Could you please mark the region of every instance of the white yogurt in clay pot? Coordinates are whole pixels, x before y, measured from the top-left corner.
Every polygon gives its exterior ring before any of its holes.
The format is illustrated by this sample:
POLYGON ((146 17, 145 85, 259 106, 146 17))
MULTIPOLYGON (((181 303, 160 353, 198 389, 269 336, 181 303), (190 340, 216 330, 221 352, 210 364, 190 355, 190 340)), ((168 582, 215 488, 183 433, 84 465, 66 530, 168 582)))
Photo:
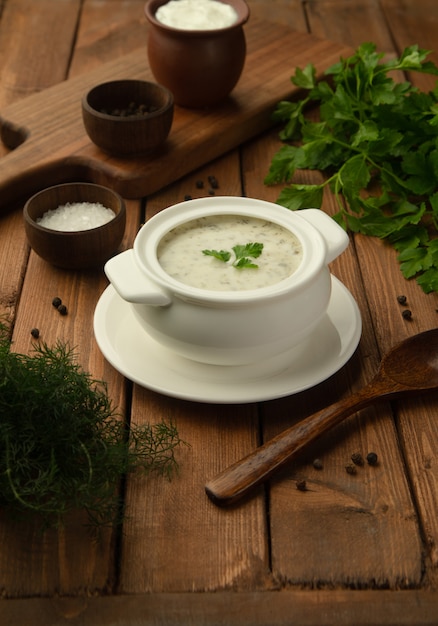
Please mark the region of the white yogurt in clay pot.
POLYGON ((167 26, 183 30, 213 30, 226 28, 234 24, 237 20, 238 16, 234 8, 227 4, 216 0, 171 0, 157 9, 155 16, 157 20, 167 26))
POLYGON ((272 203, 249 198, 217 196, 183 202, 163 210, 146 222, 137 234, 133 248, 110 259, 105 266, 105 272, 120 297, 131 304, 133 314, 140 328, 165 348, 181 356, 204 363, 227 366, 253 364, 262 360, 274 361, 300 346, 322 320, 327 310, 331 295, 331 278, 328 264, 344 251, 349 242, 348 235, 335 221, 319 209, 291 211, 272 203), (255 267, 233 268, 234 256, 225 261, 202 252, 206 249, 226 252, 235 245, 245 246, 249 243, 264 244, 259 256, 246 255, 255 267), (216 262, 241 281, 225 288, 210 271, 216 262), (284 273, 276 270, 266 279, 261 263, 266 250, 268 265, 285 265, 284 273), (185 250, 196 251, 194 261, 186 259, 185 250), (183 235, 183 247, 173 246, 179 235, 183 235), (268 257, 275 247, 281 250, 279 257, 268 257), (179 266, 183 268, 183 276, 172 276, 179 266), (163 258, 170 252, 173 257, 168 265, 163 258), (262 283, 254 282, 257 275, 264 277, 262 283), (261 239, 264 227, 268 234, 266 239, 261 239), (197 228, 206 223, 207 228, 197 228))

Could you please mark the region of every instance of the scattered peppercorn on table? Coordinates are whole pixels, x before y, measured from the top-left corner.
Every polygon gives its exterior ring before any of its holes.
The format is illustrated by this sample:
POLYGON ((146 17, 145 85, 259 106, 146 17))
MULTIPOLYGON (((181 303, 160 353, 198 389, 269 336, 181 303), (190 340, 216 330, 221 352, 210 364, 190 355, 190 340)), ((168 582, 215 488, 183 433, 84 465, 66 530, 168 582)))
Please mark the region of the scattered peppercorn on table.
MULTIPOLYGON (((63 527, 43 529, 33 520, 13 520, 0 509, 0 623, 5 626, 204 624, 255 625, 308 624, 437 625, 438 614, 438 394, 376 405, 352 416, 312 446, 249 499, 231 508, 216 507, 203 491, 209 479, 287 427, 357 389, 373 377, 382 355, 403 338, 438 326, 438 299, 436 293, 425 294, 416 282, 403 279, 395 251, 377 238, 354 235, 349 249, 331 264, 331 272, 355 298, 362 318, 362 336, 353 357, 339 371, 310 389, 265 402, 205 403, 170 397, 129 381, 110 364, 96 344, 92 316, 108 284, 103 271, 71 272, 54 268, 29 251, 24 234, 21 201, 0 210, 0 314, 13 327, 13 349, 28 354, 37 340, 51 345, 60 340, 74 347, 81 366, 108 385, 108 392, 127 422, 141 424, 172 420, 185 443, 176 452, 180 472, 169 481, 157 476, 128 476, 121 488, 125 518, 122 527, 102 529, 97 541, 86 529, 83 510, 68 516, 63 527), (58 312, 51 302, 58 297, 66 308, 58 312)), ((0 4, 0 110, 46 88, 82 75, 135 50, 145 55, 146 29, 142 0, 37 0, 4 0, 0 4)), ((430 59, 437 63, 436 37, 438 6, 431 0, 248 0, 252 19, 300 33, 307 32, 348 49, 372 40, 391 59, 412 43, 431 51, 430 59)), ((148 196, 127 199, 127 225, 122 249, 130 248, 141 224, 165 207, 186 199, 209 195, 249 196, 275 202, 283 185, 265 186, 264 181, 273 155, 279 148, 278 128, 257 133, 241 145, 148 196)), ((423 91, 434 88, 434 76, 419 73, 409 78, 423 91)), ((326 189, 323 208, 329 215, 337 212, 335 197, 326 189)), ((298 172, 298 183, 319 183, 319 172, 298 172)), ((317 368, 324 355, 324 345, 314 345, 310 361, 317 368)), ((202 393, 202 375, 190 394, 202 393)), ((0 145, 0 158, 8 156, 8 148, 0 145)), ((294 58, 290 58, 290 76, 295 70, 294 58)), ((171 386, 172 371, 162 387, 171 386)), ((75 169, 78 181, 83 174, 80 166, 75 169)), ((152 354, 146 367, 155 368, 152 354)), ((4 127, 3 138, 14 130, 4 127)))

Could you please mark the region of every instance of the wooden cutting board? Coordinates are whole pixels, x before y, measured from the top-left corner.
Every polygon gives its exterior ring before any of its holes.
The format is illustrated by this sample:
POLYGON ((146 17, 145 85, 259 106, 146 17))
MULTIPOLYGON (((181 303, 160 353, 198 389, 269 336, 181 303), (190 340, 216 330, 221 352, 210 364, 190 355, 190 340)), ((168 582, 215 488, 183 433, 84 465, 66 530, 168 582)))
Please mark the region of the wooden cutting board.
POLYGON ((149 195, 228 151, 272 126, 272 113, 278 101, 299 95, 299 90, 289 81, 297 66, 302 68, 313 62, 319 75, 342 56, 349 56, 352 50, 346 46, 316 38, 309 34, 295 32, 279 24, 250 19, 245 28, 247 43, 247 58, 240 81, 229 98, 222 105, 206 110, 193 110, 176 107, 171 133, 164 147, 149 157, 130 159, 114 158, 104 153, 89 140, 82 123, 81 100, 84 93, 98 83, 120 78, 154 80, 148 65, 146 48, 114 60, 88 73, 71 79, 26 98, 3 109, 0 118, 0 135, 6 146, 13 149, 0 160, 0 208, 2 212, 10 205, 47 186, 76 180, 93 182, 111 187, 127 198, 136 198, 149 195))

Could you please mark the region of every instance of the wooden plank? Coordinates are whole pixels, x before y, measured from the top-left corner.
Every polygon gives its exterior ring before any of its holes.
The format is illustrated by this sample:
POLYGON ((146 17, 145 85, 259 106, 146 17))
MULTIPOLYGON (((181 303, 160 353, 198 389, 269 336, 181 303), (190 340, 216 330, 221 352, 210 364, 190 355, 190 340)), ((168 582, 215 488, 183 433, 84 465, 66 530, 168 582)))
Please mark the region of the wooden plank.
POLYGON ((82 9, 78 35, 78 39, 75 43, 74 52, 69 73, 70 78, 101 68, 103 64, 108 63, 133 51, 137 51, 139 58, 145 58, 146 32, 146 20, 144 14, 144 0, 123 0, 123 2, 102 2, 94 0, 85 0, 82 9))
POLYGON ((35 11, 35 3, 31 0, 7 0, 1 14, 0 29, 0 64, 2 71, 0 86, 0 100, 2 108, 25 97, 61 82, 67 77, 69 59, 75 35, 77 17, 81 2, 77 0, 64 0, 58 3, 51 0, 38 0, 38 11, 35 11), (48 72, 49 65, 47 60, 53 57, 55 50, 57 62, 48 72))
MULTIPOLYGON (((120 592, 125 593, 176 591, 185 592, 227 589, 241 590, 270 588, 272 584, 269 569, 269 553, 266 541, 266 523, 264 498, 259 498, 233 511, 220 510, 209 501, 204 492, 205 477, 215 475, 220 467, 245 454, 257 444, 258 430, 258 413, 255 405, 229 406, 205 405, 168 399, 134 386, 132 406, 132 419, 137 422, 173 419, 181 436, 191 446, 182 452, 179 476, 167 485, 153 475, 145 480, 128 480, 126 498, 129 515, 122 538, 121 555, 120 592)), ((187 195, 198 197, 207 194, 209 175, 214 175, 219 183, 218 195, 242 195, 238 151, 234 151, 147 200, 146 215, 148 219, 163 207, 180 201, 187 195), (196 180, 203 180, 204 190, 196 189, 196 180)))
MULTIPOLYGON (((118 624, 190 624, 284 624, 292 622, 311 626, 323 623, 412 626, 437 624, 438 602, 437 594, 418 591, 360 591, 344 590, 244 593, 244 588, 269 588, 274 579, 264 571, 267 553, 260 544, 261 526, 261 498, 254 500, 244 513, 216 517, 200 494, 205 477, 254 447, 257 421, 252 408, 245 408, 242 424, 233 418, 232 408, 223 413, 218 409, 165 400, 144 390, 134 389, 134 419, 156 419, 170 414, 192 447, 181 451, 181 479, 167 486, 151 477, 144 483, 130 484, 129 501, 135 505, 122 552, 124 570, 121 584, 126 590, 162 589, 167 586, 186 590, 188 580, 197 588, 237 586, 239 593, 159 593, 95 598, 96 594, 120 590, 105 544, 100 555, 92 545, 89 555, 86 542, 72 533, 54 540, 36 535, 31 527, 25 532, 0 524, 2 551, 9 542, 11 558, 6 569, 0 557, 2 595, 19 595, 74 593, 78 598, 46 598, 0 601, 0 624, 8 624, 108 626, 118 624), (227 548, 227 536, 237 543, 230 548, 236 560, 235 570, 227 556, 218 551, 227 548), (193 564, 183 565, 193 547, 195 554, 194 564, 207 568, 205 577, 197 572, 193 564), (200 553, 210 554, 209 531, 213 538, 213 557, 217 562, 203 561, 200 553), (167 527, 176 516, 174 538, 167 527), (155 515, 150 502, 161 502, 155 515), (134 563, 139 580, 128 571, 134 563), (140 554, 133 541, 143 541, 140 554), (167 583, 165 579, 174 566, 176 570, 167 583), (192 539, 199 533, 201 547, 192 539), (192 517, 196 531, 190 531, 192 517), (185 492, 187 481, 193 488, 185 492)), ((39 298, 46 297, 56 288, 79 300, 75 328, 70 320, 52 320, 44 324, 47 339, 59 335, 79 339, 81 356, 94 372, 107 376, 115 397, 120 397, 118 376, 105 364, 93 345, 87 346, 91 332, 89 302, 98 297, 102 284, 86 275, 56 277, 37 259, 32 257, 26 281, 40 281, 41 285, 26 284, 16 332, 20 347, 27 348, 29 323, 48 309, 39 298)), ((414 326, 405 327, 394 310, 394 296, 405 282, 398 280, 393 257, 386 256, 387 249, 368 240, 362 246, 363 261, 388 272, 383 287, 376 288, 372 270, 365 282, 370 297, 371 317, 381 346, 399 333, 414 332, 414 326)), ((350 444, 374 444, 383 432, 385 455, 391 451, 394 440, 390 414, 386 407, 366 416, 359 416, 342 433, 334 434, 326 452, 335 467, 328 467, 324 482, 334 480, 346 511, 345 477, 340 474, 350 444), (361 429, 372 419, 372 429, 361 429)), ((87 61, 97 67, 100 52, 107 61, 108 47, 99 45, 109 31, 112 41, 130 43, 111 24, 112 2, 86 2, 78 48, 83 50, 82 59, 72 65, 77 72, 86 71, 87 61)), ((412 467, 415 490, 431 509, 428 513, 431 524, 437 507, 434 500, 436 492, 434 432, 412 421, 412 433, 402 430, 410 454, 418 454, 420 471, 412 467)), ((359 528, 357 501, 365 495, 366 504, 375 504, 372 514, 381 518, 389 501, 388 515, 411 514, 404 500, 403 477, 396 479, 394 497, 391 482, 400 465, 398 452, 394 468, 379 468, 383 497, 372 500, 377 493, 375 485, 353 485, 353 521, 339 527, 344 534, 349 524, 359 528)), ((291 406, 297 418, 318 403, 325 402, 362 382, 356 375, 361 367, 367 377, 377 364, 378 351, 371 340, 361 346, 359 356, 348 368, 348 380, 340 376, 312 393, 319 399, 312 405, 312 394, 296 398, 291 406)), ((193 192, 198 172, 151 199, 148 209, 152 212, 193 192)), ((250 142, 245 150, 246 170, 255 178, 265 170, 263 160, 248 160, 253 150, 272 155, 273 143, 263 140, 250 142)), ((354 291, 363 308, 362 280, 349 260, 334 269, 354 291)), ((295 499, 291 512, 302 504, 297 497, 310 495, 320 506, 325 485, 315 493, 298 494, 292 481, 286 481, 289 491, 278 490, 278 504, 287 508, 289 494, 295 499)), ((432 320, 433 299, 418 300, 415 284, 407 296, 427 310, 416 312, 415 328, 432 320)), ((129 205, 133 220, 127 231, 126 245, 131 245, 139 219, 137 202, 129 205)), ((358 561, 365 550, 366 533, 375 534, 383 523, 381 519, 365 528, 359 542, 358 561)), ((282 564, 276 559, 275 572, 287 575, 274 583, 287 586, 292 578, 288 563, 282 564)), ((286 412, 275 412, 275 402, 270 409, 275 414, 273 428, 284 426, 290 418, 286 412)), ((436 569, 428 567, 421 584, 436 587, 436 569)), ((355 545, 341 561, 354 572, 356 554, 355 545)), ((286 530, 280 530, 284 542, 292 534, 291 517, 285 516, 286 530)), ((274 199, 275 189, 258 187, 262 198, 274 199)), ((320 560, 328 549, 326 536, 318 543, 320 560)), ((414 549, 418 538, 415 519, 405 520, 413 529, 414 549)), ((421 416, 422 405, 408 409, 411 418, 421 416)), ((305 511, 308 521, 316 519, 311 501, 305 511)), ((297 474, 308 469, 303 462, 293 467, 297 474)), ((367 338, 374 335, 366 314, 367 338)), ((359 563, 363 578, 369 581, 369 572, 359 563)), ((233 177, 228 190, 239 193, 233 177)), ((434 406, 426 424, 433 427, 434 406)), ((137 24, 137 17, 126 17, 127 23, 137 24)), ((428 548, 437 545, 432 532, 428 548)), ((11 243, 10 254, 15 254, 19 246, 11 243)), ((256 193, 250 185, 244 193, 256 193)))
MULTIPOLYGON (((305 579, 310 587, 322 585, 351 585, 353 572, 354 585, 371 588, 377 587, 394 589, 419 586, 422 581, 423 568, 421 536, 403 467, 391 414, 380 409, 357 415, 327 437, 318 445, 312 446, 306 455, 284 473, 281 481, 274 482, 270 490, 273 573, 286 583, 297 584, 305 579), (377 451, 380 460, 378 469, 366 466, 357 469, 357 476, 346 473, 346 466, 351 464, 351 454, 358 451, 364 456, 370 451, 377 451), (295 481, 305 480, 307 489, 304 493, 297 490, 295 481), (323 470, 314 470, 311 462, 317 458, 322 460, 323 470)), ((277 416, 283 417, 285 424, 293 423, 294 418, 306 415, 301 404, 283 403, 275 407, 277 416)), ((342 395, 338 379, 333 379, 330 385, 342 395)), ((267 431, 267 438, 276 433, 270 427, 267 431)), ((332 396, 327 393, 327 401, 332 396)))
POLYGON ((393 43, 387 26, 381 12, 379 0, 355 0, 354 5, 348 0, 310 0, 305 4, 311 32, 315 35, 337 41, 341 41, 355 48, 363 42, 372 41, 378 44, 380 51, 391 52, 393 48, 393 43))
POLYGON ((288 626, 292 624, 303 626, 318 626, 331 624, 339 626, 435 626, 438 612, 438 594, 425 591, 342 591, 334 590, 301 590, 270 593, 228 593, 224 592, 208 593, 174 594, 168 593, 103 597, 92 597, 19 600, 0 602, 0 615, 2 626, 15 626, 19 625, 45 626, 52 624, 58 626, 124 626, 128 623, 133 626, 173 626, 203 624, 211 626, 240 626, 245 623, 254 626, 288 626))
MULTIPOLYGON (((71 47, 75 31, 76 17, 80 4, 79 0, 66 0, 62 3, 54 3, 50 0, 41 0, 38 11, 32 10, 33 0, 11 0, 2 8, 0 23, 0 66, 1 70, 0 91, 0 111, 10 104, 63 80, 67 73, 71 47), (53 49, 57 51, 52 68, 47 62, 47 58, 51 58, 53 49), (34 54, 35 49, 39 50, 39 55, 34 54)), ((24 268, 28 253, 24 231, 21 227, 21 215, 17 214, 0 218, 0 316, 11 322, 13 318, 19 289, 24 273, 24 268), (16 260, 11 267, 10 259, 16 260)), ((0 158, 8 153, 0 141, 0 158)))
MULTIPOLYGON (((383 350, 389 347, 388 336, 394 341, 400 340, 407 335, 436 327, 438 300, 436 294, 425 295, 415 282, 404 280, 399 270, 395 252, 377 241, 362 244, 362 240, 358 239, 361 266, 364 268, 364 279, 379 340, 383 350), (377 264, 385 267, 389 289, 383 291, 372 288, 374 277, 373 272, 368 270, 377 264), (408 305, 413 311, 412 323, 407 325, 401 317, 399 308, 395 302, 396 295, 401 293, 407 296, 408 305)), ((435 513, 438 509, 438 478, 437 457, 438 437, 435 418, 438 401, 433 396, 421 402, 398 403, 398 426, 410 478, 419 508, 427 550, 434 569, 438 563, 438 525, 435 513)), ((437 4, 426 0, 420 3, 409 0, 400 1, 384 0, 382 4, 387 22, 392 28, 398 54, 407 46, 417 44, 423 48, 432 50, 431 60, 438 61, 435 35, 438 18, 437 4)), ((420 74, 414 74, 408 78, 422 90, 432 89, 435 83, 434 77, 420 74)))
POLYGON ((259 20, 267 22, 276 22, 284 25, 288 25, 293 31, 308 32, 302 0, 275 0, 247 0, 251 17, 255 17, 259 20))
MULTIPOLYGON (((402 52, 405 47, 416 44, 422 48, 431 51, 430 59, 438 64, 438 51, 436 41, 436 33, 438 26, 438 6, 434 0, 423 0, 419 2, 412 0, 380 0, 384 16, 392 31, 398 53, 402 52)), ((418 75, 415 79, 417 86, 422 89, 430 89, 430 77, 418 75)))
POLYGON ((15 212, 16 213, 0 217, 0 317, 10 323, 11 323, 14 317, 20 285, 24 275, 28 252, 28 248, 22 223, 22 218, 21 213, 15 212), (12 268, 8 262, 12 258, 16 260, 12 268))
MULTIPOLYGON (((390 411, 380 408, 367 410, 349 420, 315 445, 277 479, 272 481, 269 498, 270 506, 272 564, 274 577, 291 584, 304 583, 314 586, 321 583, 349 585, 353 562, 355 582, 360 585, 381 585, 420 584, 422 574, 421 539, 403 468, 390 411), (386 460, 373 475, 369 468, 359 470, 357 477, 346 474, 345 466, 351 462, 351 454, 357 450, 364 456, 374 449, 386 460), (311 466, 314 458, 323 459, 324 471, 317 471, 311 466), (304 492, 297 491, 297 480, 305 480, 309 490, 304 492)), ((376 370, 379 358, 377 346, 372 342, 373 332, 364 290, 353 245, 332 266, 332 272, 352 291, 362 313, 364 330, 359 350, 350 363, 331 379, 309 392, 265 404, 263 408, 264 440, 269 439, 288 426, 356 389, 370 379, 376 370)), ((249 170, 246 187, 248 194, 263 197, 264 192, 253 173, 253 162, 261 168, 265 155, 265 172, 275 146, 280 146, 273 135, 271 143, 252 142, 244 153, 244 171, 249 170)), ((337 210, 332 197, 327 193, 324 210, 331 213, 337 210)), ((319 175, 302 172, 300 182, 315 182, 319 175)), ((274 200, 282 186, 268 188, 268 199, 274 200)))
MULTIPOLYGON (((390 342, 400 341, 405 337, 437 326, 438 294, 424 294, 414 280, 406 282, 400 271, 395 251, 377 240, 366 241, 362 238, 357 238, 357 248, 376 333, 383 352, 390 348, 390 342), (401 310, 395 299, 398 294, 407 296, 407 307, 412 310, 412 321, 407 323, 401 316, 401 310), (376 289, 374 267, 385 267, 385 288, 376 289)), ((436 581, 436 569, 438 565, 438 522, 436 513, 438 509, 438 431, 436 424, 438 401, 435 395, 419 400, 397 404, 397 422, 398 432, 412 488, 418 507, 427 554, 432 566, 429 576, 436 581)), ((394 29, 394 37, 399 53, 407 46, 416 43, 423 48, 432 50, 431 60, 438 61, 435 32, 438 19, 438 8, 436 4, 427 0, 420 3, 409 0, 400 1, 384 0, 383 4, 387 22, 394 29)), ((408 77, 418 88, 427 91, 435 86, 435 77, 416 73, 408 77)))
MULTIPOLYGON (((37 523, 31 522, 20 524, 2 518, 0 525, 0 564, 2 593, 6 597, 61 594, 102 593, 111 591, 115 585, 117 564, 115 555, 117 530, 104 529, 99 543, 95 541, 84 525, 85 517, 79 514, 70 516, 64 529, 42 533, 37 523)), ((55 269, 31 253, 22 285, 16 285, 16 291, 20 288, 21 302, 14 326, 14 350, 27 353, 32 349, 30 328, 39 327, 41 340, 52 346, 58 339, 75 348, 78 363, 95 378, 107 381, 110 397, 123 414, 127 402, 124 379, 105 361, 93 339, 93 312, 98 299, 107 284, 102 271, 72 272, 55 269), (70 313, 65 317, 59 316, 50 303, 55 295, 61 296, 70 313)), ((140 224, 140 202, 127 200, 127 224, 122 247, 130 247, 140 224)), ((101 14, 99 22, 101 38, 105 37, 112 20, 112 2, 100 3, 101 14)), ((20 256, 11 257, 21 238, 13 237, 6 251, 2 249, 1 254, 9 253, 4 258, 5 278, 8 271, 13 275, 15 258, 19 260, 20 256)), ((11 220, 15 233, 22 233, 19 221, 21 216, 19 212, 3 217, 4 221, 11 220)), ((95 57, 89 48, 90 54, 75 65, 75 72, 86 71, 87 58, 94 61, 95 57)), ((130 38, 125 36, 125 53, 129 52, 130 38)), ((2 281, 2 294, 7 294, 8 283, 2 281)), ((130 10, 136 14, 139 6, 130 4, 130 10)), ((82 18, 86 27, 87 10, 85 6, 82 18)), ((93 14, 91 24, 95 26, 97 17, 93 14)), ((50 57, 55 65, 61 61, 54 57, 50 57)), ((27 248, 20 253, 27 260, 27 248)), ((62 14, 57 18, 61 29, 62 14)), ((82 41, 80 28, 77 42, 82 41)), ((46 60, 48 74, 51 66, 46 60)))
POLYGON ((218 509, 207 498, 204 491, 205 477, 217 473, 219 467, 236 459, 257 445, 258 422, 256 408, 250 405, 238 406, 205 405, 160 397, 143 389, 136 389, 134 397, 133 418, 136 422, 155 422, 161 418, 170 419, 175 423, 181 436, 190 446, 178 451, 179 473, 170 483, 152 475, 144 479, 139 477, 129 480, 126 498, 128 516, 122 537, 120 582, 119 593, 157 593, 172 591, 182 593, 219 590, 265 590, 273 587, 269 566, 269 553, 266 538, 266 518, 263 498, 256 499, 233 511, 218 509))
MULTIPOLYGON (((423 568, 421 536, 389 406, 360 412, 338 428, 285 471, 280 479, 272 481, 269 497, 273 575, 286 584, 331 585, 349 585, 352 564, 354 569, 354 584, 397 587, 421 584, 423 568), (373 474, 368 467, 361 469, 355 477, 347 474, 345 469, 353 452, 360 451, 364 456, 374 448, 383 459, 378 471, 373 474), (317 471, 312 466, 312 460, 317 457, 323 459, 324 471, 317 471), (301 492, 296 489, 296 480, 305 480, 309 491, 301 492)), ((368 312, 367 292, 376 291, 370 282, 365 290, 358 267, 354 244, 351 249, 332 265, 332 270, 352 292, 359 304, 364 324, 363 338, 356 357, 337 375, 310 392, 263 405, 264 439, 268 439, 291 424, 359 387, 369 380, 376 370, 379 359, 379 346, 373 342, 373 321, 368 312)), ((358 45, 366 27, 369 37, 388 47, 391 40, 389 33, 382 30, 383 20, 376 19, 375 3, 354 4, 361 18, 353 21, 350 2, 323 2, 311 2, 307 5, 311 29, 326 37, 339 37, 354 46, 358 45), (346 32, 338 32, 342 24, 346 32)), ((243 172, 248 171, 246 189, 248 195, 276 200, 281 186, 266 189, 260 184, 268 170, 271 157, 280 145, 273 132, 271 143, 251 142, 243 153, 243 172)), ((300 172, 295 182, 320 182, 318 173, 300 172)), ((332 196, 326 193, 324 209, 330 214, 338 210, 332 196)), ((382 277, 378 293, 387 294, 393 284, 382 277)), ((363 259, 360 265, 372 269, 381 265, 376 258, 372 264, 363 259)))
POLYGON ((248 53, 243 75, 232 95, 225 103, 211 110, 192 110, 176 107, 174 121, 167 144, 152 156, 140 159, 116 159, 104 154, 90 142, 85 132, 80 113, 80 101, 87 88, 97 83, 121 77, 152 79, 144 50, 121 57, 90 72, 79 76, 8 107, 2 113, 0 128, 4 141, 13 143, 26 134, 26 140, 2 160, 0 175, 0 190, 3 209, 19 196, 60 181, 80 178, 114 187, 125 197, 135 198, 152 193, 226 152, 272 125, 271 113, 276 101, 299 91, 290 81, 289 59, 302 66, 312 59, 319 73, 348 50, 345 46, 317 39, 305 33, 291 33, 290 28, 253 19, 247 25, 248 53))
MULTIPOLYGON (((50 531, 42 533, 38 522, 27 521, 21 524, 2 518, 0 525, 0 569, 2 573, 1 586, 4 595, 10 597, 42 594, 51 595, 57 592, 68 594, 87 592, 108 592, 115 583, 115 543, 118 529, 104 529, 99 542, 95 540, 84 525, 85 515, 71 515, 66 521, 66 527, 58 532, 50 531)), ((20 301, 27 304, 19 307, 13 334, 13 348, 17 351, 27 353, 32 351, 31 327, 39 327, 41 340, 52 346, 57 340, 67 343, 75 350, 78 363, 95 378, 106 381, 110 397, 123 416, 126 404, 124 380, 103 358, 93 338, 93 312, 98 299, 107 283, 101 271, 83 273, 67 272, 53 268, 32 253, 29 262, 20 301), (55 295, 59 295, 68 307, 68 316, 60 316, 50 303, 55 295)), ((131 200, 132 206, 128 205, 127 237, 138 229, 139 219, 138 207, 131 200)))

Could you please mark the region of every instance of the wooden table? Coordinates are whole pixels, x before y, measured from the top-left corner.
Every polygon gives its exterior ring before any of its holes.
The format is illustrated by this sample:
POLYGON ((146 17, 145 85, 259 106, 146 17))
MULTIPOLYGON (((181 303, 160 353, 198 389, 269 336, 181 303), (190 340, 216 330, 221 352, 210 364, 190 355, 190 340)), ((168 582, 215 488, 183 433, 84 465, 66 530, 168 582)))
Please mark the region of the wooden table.
MULTIPOLYGON (((205 495, 204 486, 209 478, 284 428, 365 384, 374 374, 382 354, 400 339, 437 326, 437 294, 425 295, 416 284, 402 279, 393 251, 379 241, 355 236, 347 252, 332 264, 332 271, 354 295, 361 312, 364 332, 354 357, 337 374, 310 391, 258 404, 205 404, 166 397, 126 381, 103 357, 93 337, 93 311, 107 284, 102 271, 74 273, 54 269, 27 249, 19 207, 0 217, 0 313, 14 324, 14 348, 25 353, 31 349, 30 328, 39 326, 47 343, 62 339, 77 347, 79 361, 95 378, 107 380, 111 397, 139 423, 171 418, 188 446, 178 451, 180 474, 169 483, 158 477, 129 479, 126 486, 127 519, 121 532, 108 530, 97 544, 84 530, 80 514, 59 531, 40 532, 32 523, 16 524, 0 516, 0 622, 2 626, 186 624, 310 625, 331 624, 419 625, 438 624, 438 399, 435 395, 364 410, 348 419, 251 499, 232 509, 218 509, 205 495), (352 452, 378 452, 379 466, 363 468, 353 477, 344 470, 352 452), (50 315, 48 304, 56 294, 69 304, 69 316, 50 315), (396 297, 405 293, 413 320, 404 320, 396 297), (309 490, 302 492, 295 488, 297 479, 305 479, 309 490), (314 457, 323 459, 323 472, 311 467, 314 457)), ((145 45, 144 0, 0 0, 0 104, 3 108, 41 90, 91 70, 145 45)), ((373 40, 380 50, 393 55, 412 43, 434 51, 438 21, 436 0, 248 0, 254 18, 288 25, 292 31, 307 32, 352 47, 373 40)), ((244 195, 275 201, 279 190, 262 184, 271 158, 279 146, 276 128, 260 135, 145 199, 127 199, 128 221, 123 247, 130 247, 143 219, 190 194, 196 196, 195 180, 215 174, 222 195, 244 195)), ((421 89, 434 85, 428 76, 414 77, 421 89)), ((326 198, 325 211, 334 211, 333 198, 326 198)), ((290 59, 290 75, 294 72, 294 59, 290 59)), ((438 63, 438 51, 431 56, 438 63)))

